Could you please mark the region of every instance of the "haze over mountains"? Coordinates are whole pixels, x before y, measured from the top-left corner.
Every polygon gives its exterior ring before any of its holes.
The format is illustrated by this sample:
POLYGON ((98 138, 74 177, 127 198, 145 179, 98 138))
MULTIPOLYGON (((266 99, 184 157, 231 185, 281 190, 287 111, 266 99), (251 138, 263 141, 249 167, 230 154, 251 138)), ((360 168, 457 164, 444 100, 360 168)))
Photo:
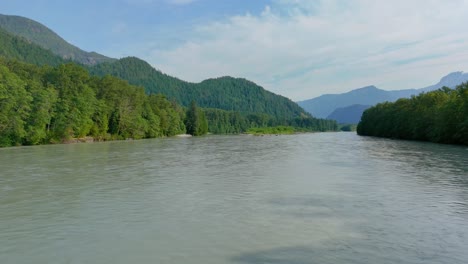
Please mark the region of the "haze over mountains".
MULTIPOLYGON (((298 102, 298 104, 315 117, 322 118, 332 118, 336 120, 341 118, 336 113, 332 116, 330 116, 336 109, 340 108, 349 107, 355 105, 364 105, 371 106, 386 101, 393 102, 400 98, 407 98, 420 93, 436 90, 445 86, 452 88, 464 82, 468 82, 468 73, 460 72, 453 72, 442 78, 437 84, 418 89, 411 89, 388 91, 380 89, 374 86, 369 86, 353 90, 349 92, 340 94, 327 94, 308 100, 298 102)), ((343 108, 339 112, 344 113, 343 108)))

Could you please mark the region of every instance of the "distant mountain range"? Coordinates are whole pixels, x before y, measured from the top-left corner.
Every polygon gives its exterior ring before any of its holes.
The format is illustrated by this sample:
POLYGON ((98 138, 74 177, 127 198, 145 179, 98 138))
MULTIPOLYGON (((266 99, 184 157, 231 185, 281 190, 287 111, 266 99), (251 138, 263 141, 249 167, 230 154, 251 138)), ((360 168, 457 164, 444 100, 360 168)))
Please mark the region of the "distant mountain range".
POLYGON ((0 15, 0 56, 10 59, 14 59, 38 65, 49 65, 54 66, 71 61, 84 65, 91 74, 98 76, 109 75, 123 79, 131 84, 144 87, 147 94, 163 94, 169 99, 187 107, 193 99, 198 106, 240 112, 246 114, 258 114, 267 115, 278 120, 287 120, 298 117, 311 117, 299 105, 287 98, 270 92, 250 81, 241 78, 225 77, 210 79, 197 83, 190 83, 165 74, 155 69, 145 61, 134 57, 129 57, 117 60, 92 52, 86 52, 68 43, 51 30, 39 23, 24 17, 0 15))
POLYGON ((444 86, 452 88, 464 82, 468 82, 468 73, 458 72, 453 72, 442 78, 437 84, 418 89, 410 89, 390 91, 383 90, 373 86, 369 86, 353 90, 349 92, 340 94, 327 94, 308 100, 298 102, 298 104, 315 117, 322 118, 330 117, 336 120, 341 119, 346 119, 347 117, 338 114, 340 113, 344 113, 346 109, 341 109, 331 117, 331 114, 339 108, 352 107, 349 109, 357 110, 358 108, 350 106, 357 105, 364 105, 371 106, 386 101, 393 102, 400 98, 407 98, 420 93, 436 90, 444 86))
POLYGON ((114 61, 116 60, 94 52, 86 52, 67 42, 53 31, 41 24, 33 20, 24 17, 5 15, 0 14, 0 27, 10 33, 24 38, 40 46, 45 49, 49 50, 53 53, 60 56, 63 60, 71 60, 86 65, 93 65, 104 62, 114 61))

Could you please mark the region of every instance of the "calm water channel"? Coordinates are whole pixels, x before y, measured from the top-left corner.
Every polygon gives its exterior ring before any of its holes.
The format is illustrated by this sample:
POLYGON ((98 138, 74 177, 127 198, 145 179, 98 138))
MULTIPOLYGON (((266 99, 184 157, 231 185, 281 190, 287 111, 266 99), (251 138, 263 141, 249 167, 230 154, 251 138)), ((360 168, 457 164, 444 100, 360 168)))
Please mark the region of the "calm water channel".
POLYGON ((280 263, 296 264, 391 263, 437 263, 468 264, 468 149, 463 147, 359 137, 353 133, 320 133, 289 136, 212 136, 197 138, 177 138, 105 143, 8 148, 0 149, 0 264, 40 263, 179 263, 210 264, 237 263, 241 264, 280 263))

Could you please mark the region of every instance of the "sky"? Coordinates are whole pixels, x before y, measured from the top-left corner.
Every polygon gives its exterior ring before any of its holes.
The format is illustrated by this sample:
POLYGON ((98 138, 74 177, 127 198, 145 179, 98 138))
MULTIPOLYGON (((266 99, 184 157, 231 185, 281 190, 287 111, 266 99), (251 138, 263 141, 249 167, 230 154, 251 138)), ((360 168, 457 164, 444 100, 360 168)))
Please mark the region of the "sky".
POLYGON ((425 87, 437 83, 441 77, 452 71, 468 71, 468 0, 229 0, 0 0, 0 13, 24 16, 35 20, 49 27, 69 42, 87 51, 95 51, 108 56, 117 58, 135 56, 147 61, 156 68, 170 75, 193 82, 226 75, 250 79, 268 90, 298 101, 312 98, 322 94, 347 92, 352 89, 372 85, 388 90, 425 87))

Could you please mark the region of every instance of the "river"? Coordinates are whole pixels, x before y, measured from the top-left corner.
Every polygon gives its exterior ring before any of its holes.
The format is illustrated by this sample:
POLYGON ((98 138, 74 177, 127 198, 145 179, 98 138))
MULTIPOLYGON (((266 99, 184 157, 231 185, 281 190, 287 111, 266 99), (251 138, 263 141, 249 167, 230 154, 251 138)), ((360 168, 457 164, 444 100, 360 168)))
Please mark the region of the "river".
POLYGON ((317 133, 286 136, 211 136, 195 138, 174 138, 116 142, 5 148, 0 150, 0 264, 41 263, 172 263, 217 264, 230 263, 249 264, 272 263, 304 264, 385 263, 468 264, 468 151, 466 147, 362 137, 349 133, 317 133))

